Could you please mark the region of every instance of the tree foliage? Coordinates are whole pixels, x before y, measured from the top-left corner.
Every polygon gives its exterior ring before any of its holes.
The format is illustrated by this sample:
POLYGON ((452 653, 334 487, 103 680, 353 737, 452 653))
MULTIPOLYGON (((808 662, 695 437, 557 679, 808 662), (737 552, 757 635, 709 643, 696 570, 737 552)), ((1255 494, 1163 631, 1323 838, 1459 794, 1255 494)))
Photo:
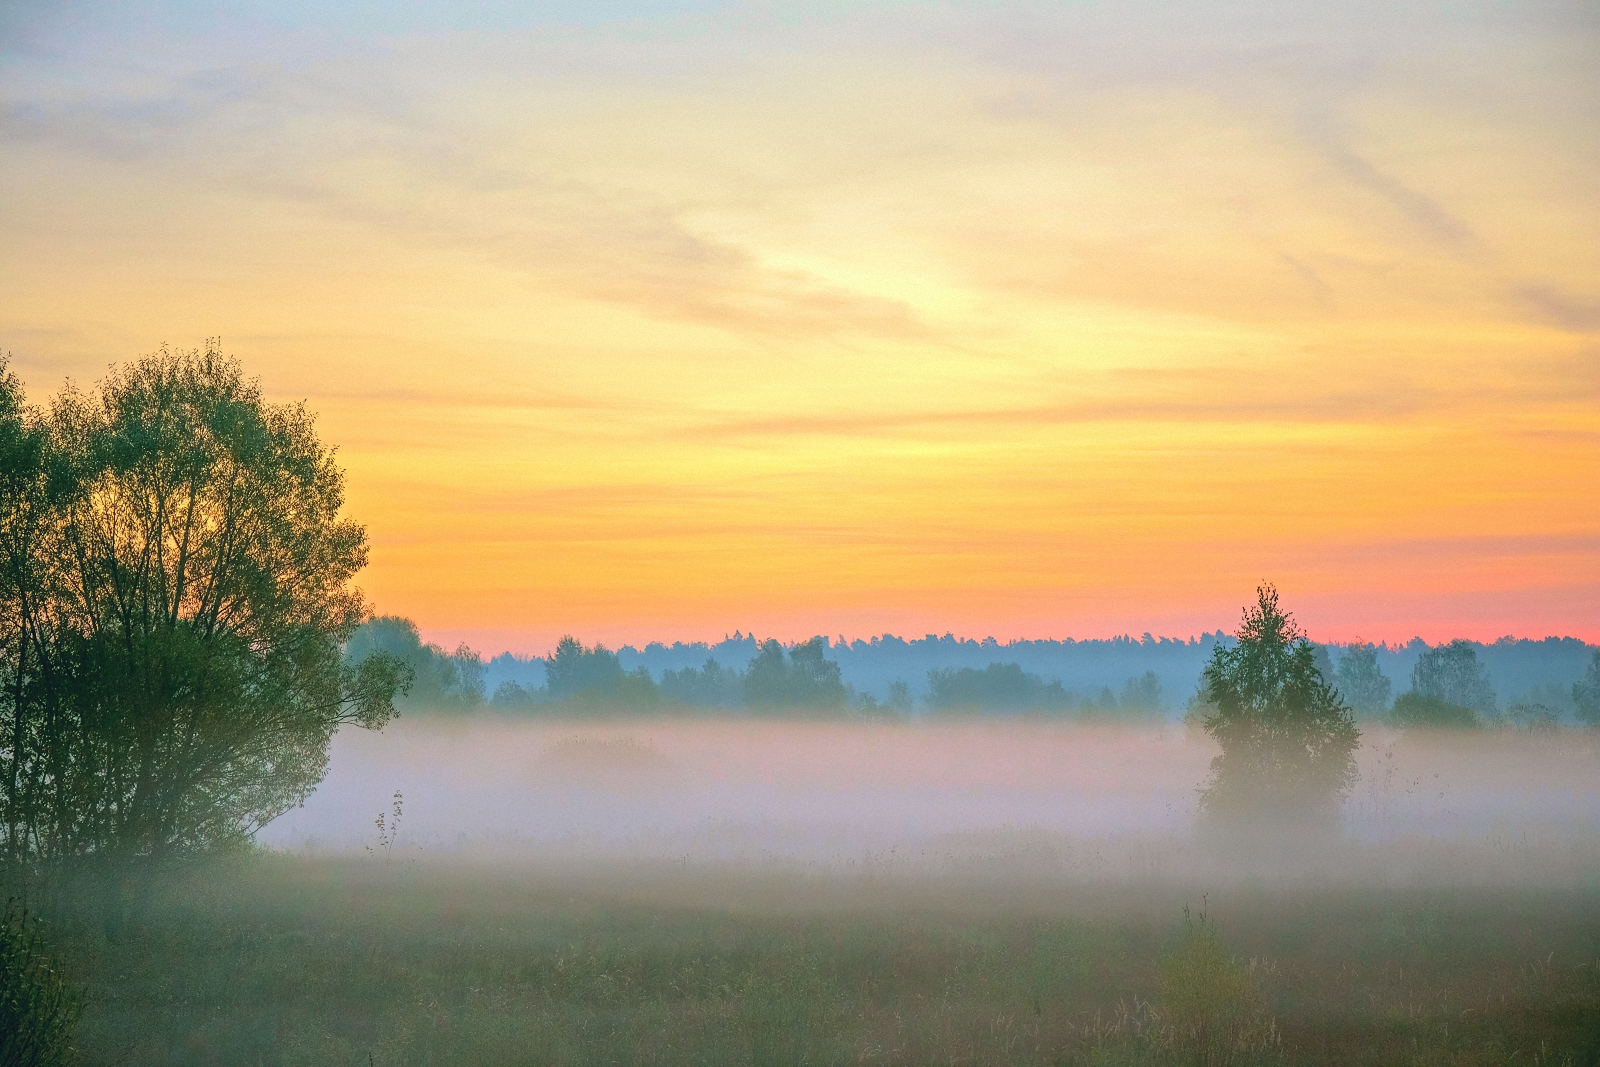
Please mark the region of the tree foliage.
POLYGON ((1046 682, 1037 675, 1025 672, 1019 664, 996 662, 980 670, 969 668, 950 668, 931 670, 928 675, 929 687, 928 704, 930 708, 943 711, 974 710, 999 711, 1054 711, 1070 707, 1072 698, 1059 681, 1046 682))
POLYGON ((1333 679, 1343 698, 1356 712, 1370 715, 1383 713, 1390 705, 1391 681, 1383 674, 1378 664, 1375 645, 1358 641, 1346 649, 1341 657, 1333 679))
POLYGON ((613 710, 637 710, 655 707, 660 703, 660 692, 644 668, 631 673, 624 670, 617 655, 600 643, 587 649, 570 634, 560 640, 554 653, 546 662, 547 692, 551 700, 590 706, 604 706, 613 710))
POLYGON ((1479 716, 1472 708, 1443 700, 1414 690, 1403 694, 1395 701, 1389 717, 1390 723, 1403 728, 1458 729, 1471 729, 1480 726, 1479 716))
POLYGON ((1201 798, 1206 813, 1221 816, 1269 813, 1280 817, 1331 816, 1356 779, 1354 753, 1360 738, 1350 711, 1316 666, 1314 650, 1288 614, 1280 610, 1277 591, 1269 584, 1258 588, 1256 606, 1246 610, 1235 647, 1218 647, 1204 671, 1200 703, 1209 709, 1202 724, 1223 750, 1211 761, 1212 777, 1201 798))
POLYGON ((782 645, 774 639, 764 641, 743 675, 742 694, 747 705, 757 709, 796 708, 801 709, 843 709, 848 697, 838 663, 826 659, 827 639, 819 636, 793 646, 786 655, 782 645))
POLYGON ((702 668, 687 667, 677 670, 663 671, 660 687, 662 695, 666 700, 691 707, 732 709, 739 707, 742 699, 743 674, 737 670, 722 667, 715 658, 708 658, 702 668))
POLYGON ((356 667, 373 653, 383 653, 401 662, 410 672, 412 681, 403 705, 434 710, 474 708, 484 702, 484 667, 480 656, 462 642, 452 654, 435 644, 422 641, 416 624, 410 619, 398 616, 379 616, 364 622, 345 645, 346 662, 356 667))
POLYGON ((1420 695, 1437 699, 1446 703, 1468 708, 1480 715, 1492 717, 1496 711, 1495 692, 1478 660, 1476 651, 1468 641, 1458 639, 1425 652, 1413 667, 1412 690, 1420 695))
POLYGON ((1572 686, 1572 697, 1577 716, 1581 722, 1593 726, 1600 726, 1600 649, 1596 649, 1593 655, 1584 676, 1572 686))
POLYGON ((342 516, 343 474, 302 405, 272 405, 213 344, 202 352, 159 351, 114 372, 90 393, 67 387, 45 413, 24 407, 14 376, 0 382, 0 446, 5 452, 0 601, 0 794, 5 852, 12 858, 157 857, 238 841, 305 798, 325 773, 328 739, 340 723, 381 726, 407 676, 403 665, 384 655, 347 666, 340 651, 366 613, 351 580, 367 559, 364 530, 342 516))

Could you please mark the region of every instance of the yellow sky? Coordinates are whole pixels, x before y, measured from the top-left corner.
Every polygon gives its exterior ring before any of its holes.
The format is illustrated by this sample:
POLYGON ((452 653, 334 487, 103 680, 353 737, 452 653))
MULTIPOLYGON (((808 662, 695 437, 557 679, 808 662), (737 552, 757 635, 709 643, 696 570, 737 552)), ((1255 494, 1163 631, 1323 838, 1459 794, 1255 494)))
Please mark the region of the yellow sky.
POLYGON ((276 398, 308 400, 349 468, 350 505, 374 543, 363 585, 378 610, 413 616, 437 639, 540 652, 565 630, 614 642, 719 636, 725 631, 1075 636, 1229 628, 1257 580, 1274 579, 1316 636, 1600 635, 1600 27, 1584 4, 1457 8, 1139 7, 907 4, 846 9, 602 4, 581 22, 555 5, 324 14, 171 3, 128 16, 112 5, 43 5, 0 24, 0 340, 38 397, 141 351, 218 334, 276 398))

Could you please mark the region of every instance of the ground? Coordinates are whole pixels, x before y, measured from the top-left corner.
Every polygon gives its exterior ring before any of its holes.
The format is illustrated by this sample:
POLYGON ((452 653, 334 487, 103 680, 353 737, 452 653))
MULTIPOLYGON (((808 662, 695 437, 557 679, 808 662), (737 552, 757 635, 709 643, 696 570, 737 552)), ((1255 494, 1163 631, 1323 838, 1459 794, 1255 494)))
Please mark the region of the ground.
POLYGON ((58 899, 47 912, 51 940, 89 994, 78 1042, 88 1064, 833 1064, 1018 1063, 1597 1064, 1600 1055, 1600 882, 1514 887, 1328 885, 1286 878, 1212 884, 1172 877, 1073 881, 982 863, 940 870, 815 868, 786 864, 473 864, 398 860, 377 855, 331 859, 259 854, 142 881, 117 915, 94 893, 58 899), (1162 969, 1182 944, 1187 905, 1191 926, 1201 913, 1268 1014, 1269 1038, 1238 1043, 1172 1033, 1178 971, 1162 969))

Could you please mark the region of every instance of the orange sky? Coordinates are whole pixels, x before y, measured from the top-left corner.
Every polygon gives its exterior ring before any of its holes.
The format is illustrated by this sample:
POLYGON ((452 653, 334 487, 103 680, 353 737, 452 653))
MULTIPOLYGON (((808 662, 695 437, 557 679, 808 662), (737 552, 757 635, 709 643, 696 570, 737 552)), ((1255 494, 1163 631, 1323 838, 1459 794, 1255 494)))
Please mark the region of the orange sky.
POLYGON ((759 634, 1077 636, 1231 628, 1256 582, 1269 578, 1321 639, 1600 635, 1600 21, 1590 5, 1216 5, 754 5, 639 3, 483 6, 167 4, 20 4, 0 21, 0 342, 38 398, 139 352, 219 334, 275 398, 308 400, 349 468, 350 511, 368 525, 374 553, 361 582, 379 611, 414 616, 435 639, 529 653, 566 631, 614 642, 759 634))

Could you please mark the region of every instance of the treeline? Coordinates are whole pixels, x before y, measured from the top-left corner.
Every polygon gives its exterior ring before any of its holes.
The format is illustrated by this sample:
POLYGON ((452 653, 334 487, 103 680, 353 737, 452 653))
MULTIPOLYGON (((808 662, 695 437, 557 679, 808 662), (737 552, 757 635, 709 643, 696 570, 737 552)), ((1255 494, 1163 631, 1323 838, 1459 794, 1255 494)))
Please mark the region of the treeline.
MULTIPOLYGON (((1591 649, 1582 675, 1570 683, 1550 679, 1527 690, 1518 698, 1502 704, 1479 653, 1480 646, 1461 639, 1422 651, 1409 672, 1410 688, 1392 700, 1393 683, 1380 666, 1378 646, 1358 643, 1344 648, 1335 666, 1325 646, 1313 646, 1313 655, 1322 676, 1330 682, 1348 707, 1361 718, 1404 728, 1420 727, 1463 729, 1500 726, 1528 730, 1552 729, 1566 722, 1600 727, 1600 649, 1591 649)), ((1199 695, 1192 699, 1186 717, 1200 720, 1208 711, 1199 695)))
MULTIPOLYGON (((451 652, 423 641, 411 620, 383 616, 364 625, 347 646, 351 666, 378 650, 408 665, 415 680, 406 702, 413 707, 447 711, 484 707, 535 712, 718 710, 756 712, 787 709, 838 714, 892 715, 970 712, 1137 718, 1200 714, 1196 678, 1174 691, 1153 668, 1127 675, 1116 685, 1073 686, 1024 667, 1020 662, 992 658, 980 666, 940 665, 916 677, 892 677, 876 692, 851 680, 844 665, 876 649, 902 653, 920 643, 884 638, 872 642, 832 643, 822 636, 791 646, 738 634, 718 647, 733 663, 706 654, 698 664, 650 668, 640 661, 650 652, 710 651, 707 646, 648 646, 646 651, 589 646, 565 636, 551 656, 520 661, 507 655, 487 663, 463 644, 451 652)), ((1560 654, 1554 674, 1505 702, 1496 694, 1483 646, 1461 640, 1416 651, 1405 674, 1392 678, 1395 649, 1373 644, 1310 645, 1317 668, 1362 719, 1402 725, 1517 725, 1529 729, 1566 722, 1600 722, 1600 650, 1566 638, 1557 641, 1495 643, 1491 652, 1533 659, 1560 654)), ((1051 643, 1064 647, 1091 646, 1092 653, 1121 657, 1141 649, 1157 660, 1180 651, 1229 646, 1229 640, 1211 634, 1206 641, 1130 641, 1051 643)), ((920 644, 955 655, 974 647, 989 656, 1043 643, 961 642, 931 637, 920 644)), ((656 654, 656 662, 673 663, 673 658, 656 654)))
MULTIPOLYGON (((353 668, 373 653, 385 653, 411 667, 415 681, 404 703, 439 710, 475 708, 640 711, 698 708, 745 710, 809 709, 817 711, 878 710, 876 699, 856 692, 841 681, 839 664, 826 658, 827 641, 819 637, 787 648, 774 639, 759 643, 756 654, 743 669, 724 667, 711 657, 701 666, 664 671, 658 682, 645 667, 625 670, 617 653, 600 644, 587 648, 572 636, 563 637, 551 656, 542 660, 544 685, 505 680, 486 694, 482 658, 462 644, 452 653, 421 639, 414 622, 393 616, 375 618, 361 628, 347 647, 347 660, 353 668)), ((901 711, 911 708, 906 696, 901 711)))

